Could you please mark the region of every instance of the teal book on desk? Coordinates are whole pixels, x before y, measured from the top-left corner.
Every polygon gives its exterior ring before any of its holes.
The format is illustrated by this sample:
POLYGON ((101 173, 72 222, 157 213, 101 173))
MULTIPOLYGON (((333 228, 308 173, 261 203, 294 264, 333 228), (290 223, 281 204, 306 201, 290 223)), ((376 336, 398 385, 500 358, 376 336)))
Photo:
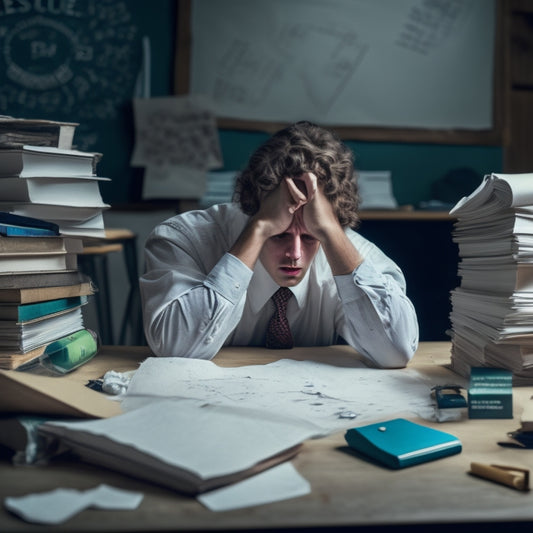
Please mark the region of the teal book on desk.
POLYGON ((6 303, 0 304, 0 320, 10 320, 18 322, 26 322, 48 317, 49 316, 60 313, 85 305, 88 301, 87 295, 83 295, 25 304, 16 304, 6 303))
POLYGON ((462 444, 458 438, 448 433, 406 420, 402 418, 392 420, 349 429, 345 434, 345 438, 349 446, 355 450, 393 469, 399 469, 434 460, 459 453, 462 449, 462 444))

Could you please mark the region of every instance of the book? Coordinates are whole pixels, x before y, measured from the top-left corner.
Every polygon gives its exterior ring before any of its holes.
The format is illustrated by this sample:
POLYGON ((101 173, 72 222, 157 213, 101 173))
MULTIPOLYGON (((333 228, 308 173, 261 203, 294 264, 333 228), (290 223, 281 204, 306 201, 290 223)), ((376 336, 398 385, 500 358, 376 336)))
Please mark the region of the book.
POLYGON ((349 429, 345 434, 345 440, 351 448, 374 460, 393 469, 398 469, 408 467, 460 453, 462 449, 462 444, 458 438, 448 433, 401 418, 349 429))
POLYGON ((59 228, 57 224, 38 218, 19 215, 4 211, 0 211, 0 224, 2 225, 11 226, 19 228, 24 228, 48 230, 53 235, 59 235, 59 228))
POLYGON ((23 323, 17 323, 16 321, 0 320, 0 336, 2 349, 0 351, 0 358, 7 356, 12 356, 14 352, 25 353, 34 350, 57 339, 68 335, 84 328, 82 311, 80 306, 42 319, 23 323))
POLYGON ((4 255, 0 256, 0 278, 4 275, 12 275, 13 273, 30 272, 60 271, 65 270, 73 270, 77 268, 78 264, 78 254, 65 252, 51 252, 47 253, 23 254, 4 255))
POLYGON ((0 148, 20 148, 25 145, 43 146, 56 147, 62 149, 71 149, 73 145, 73 140, 76 129, 79 123, 57 121, 42 119, 36 119, 18 118, 2 115, 0 118, 0 148))
POLYGON ((110 207, 107 203, 102 206, 79 206, 22 202, 4 202, 0 200, 0 209, 10 214, 32 218, 42 219, 57 226, 59 231, 59 226, 68 222, 80 222, 88 220, 101 214, 102 211, 110 207))
POLYGON ((111 207, 107 204, 103 204, 98 206, 80 206, 49 204, 35 204, 24 202, 0 202, 0 209, 6 210, 17 215, 37 217, 44 219, 57 225, 61 234, 65 236, 102 238, 105 237, 105 228, 104 224, 103 211, 111 207))
POLYGON ((0 349, 0 370, 15 370, 20 366, 33 360, 41 356, 44 352, 46 345, 41 345, 30 350, 23 351, 17 348, 10 349, 4 348, 0 349))
POLYGON ((0 236, 13 237, 42 237, 58 235, 60 233, 48 229, 42 228, 36 228, 25 226, 19 226, 10 224, 6 224, 0 223, 0 236))
POLYGON ((40 287, 42 286, 22 288, 24 287, 10 288, 0 288, 0 302, 4 303, 23 304, 48 301, 63 298, 67 298, 79 296, 89 296, 94 294, 96 290, 91 280, 74 284, 60 286, 40 287))
POLYGON ((68 177, 96 175, 96 169, 102 154, 92 152, 86 152, 72 149, 68 150, 52 147, 25 145, 21 148, 0 150, 0 177, 68 177))
POLYGON ((71 296, 73 297, 60 298, 39 302, 24 304, 20 304, 0 303, 0 320, 13 320, 17 322, 26 322, 40 318, 86 304, 87 302, 87 296, 71 296))
POLYGON ((29 238, 26 236, 4 236, 0 234, 0 257, 7 255, 19 254, 24 255, 39 253, 51 253, 55 252, 60 253, 64 252, 75 253, 81 253, 83 250, 83 240, 80 238, 57 236, 41 236, 41 238, 29 238))
POLYGON ((280 415, 272 415, 251 409, 207 404, 184 399, 169 399, 151 402, 140 408, 107 419, 69 422, 47 422, 39 426, 38 433, 67 447, 84 461, 167 487, 187 494, 194 495, 244 479, 293 457, 298 453, 303 442, 318 435, 321 431, 309 421, 280 415))
POLYGON ((25 202, 42 204, 65 205, 72 207, 80 206, 105 207, 101 194, 99 181, 109 181, 109 178, 79 176, 75 179, 69 178, 16 178, 9 177, 1 178, 0 184, 2 188, 2 201, 25 202))
POLYGON ((90 278, 76 269, 47 272, 14 272, 9 275, 0 275, 0 290, 45 288, 49 287, 74 285, 78 283, 90 282, 90 278))

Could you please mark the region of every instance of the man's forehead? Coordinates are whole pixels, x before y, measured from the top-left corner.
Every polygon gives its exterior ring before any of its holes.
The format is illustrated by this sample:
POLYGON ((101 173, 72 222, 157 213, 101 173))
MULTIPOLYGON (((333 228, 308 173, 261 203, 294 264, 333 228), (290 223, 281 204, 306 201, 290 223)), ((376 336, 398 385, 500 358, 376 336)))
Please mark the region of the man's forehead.
POLYGON ((306 227, 301 214, 301 209, 295 213, 295 215, 291 223, 287 229, 282 233, 301 234, 307 234, 309 233, 306 227))

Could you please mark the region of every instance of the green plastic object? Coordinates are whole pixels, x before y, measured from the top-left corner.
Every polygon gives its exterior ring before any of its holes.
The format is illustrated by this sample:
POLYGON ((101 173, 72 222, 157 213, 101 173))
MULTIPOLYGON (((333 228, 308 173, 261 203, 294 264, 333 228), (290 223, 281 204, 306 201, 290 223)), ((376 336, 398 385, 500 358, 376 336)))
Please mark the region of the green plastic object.
POLYGON ((69 373, 87 362, 95 356, 99 347, 97 334, 89 329, 82 329, 72 334, 59 339, 49 344, 40 358, 40 363, 53 372, 61 374, 69 373))

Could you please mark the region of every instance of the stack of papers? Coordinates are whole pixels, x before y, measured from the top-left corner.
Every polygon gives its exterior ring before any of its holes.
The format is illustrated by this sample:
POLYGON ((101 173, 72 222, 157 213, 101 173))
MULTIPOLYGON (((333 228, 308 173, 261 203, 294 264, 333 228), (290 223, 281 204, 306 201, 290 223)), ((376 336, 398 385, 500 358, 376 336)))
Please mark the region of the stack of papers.
POLYGON ((452 238, 458 244, 459 256, 458 275, 461 279, 460 286, 451 291, 452 310, 450 316, 452 327, 452 364, 455 370, 466 377, 473 366, 488 366, 506 368, 514 373, 515 381, 530 381, 533 377, 533 174, 492 174, 486 176, 478 188, 470 195, 461 199, 449 213, 457 217, 452 238))
POLYGON ((392 184, 392 175, 390 171, 358 171, 357 182, 359 190, 360 199, 360 209, 398 209, 398 204, 394 196, 392 184))
POLYGON ((298 453, 303 442, 320 434, 319 428, 312 423, 301 419, 279 415, 269 417, 266 413, 244 408, 209 405, 198 406, 195 402, 184 399, 169 399, 147 404, 143 407, 109 419, 67 422, 46 422, 37 429, 42 436, 58 439, 84 460, 102 466, 188 494, 194 495, 242 480, 291 459, 298 453))

